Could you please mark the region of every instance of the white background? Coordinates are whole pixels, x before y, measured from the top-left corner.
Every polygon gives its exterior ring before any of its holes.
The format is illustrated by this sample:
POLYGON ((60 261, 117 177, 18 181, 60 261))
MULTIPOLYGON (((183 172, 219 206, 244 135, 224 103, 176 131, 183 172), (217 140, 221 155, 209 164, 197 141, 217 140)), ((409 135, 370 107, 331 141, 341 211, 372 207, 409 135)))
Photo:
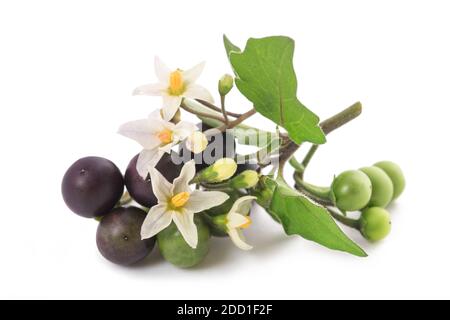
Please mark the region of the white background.
MULTIPOLYGON (((0 298, 250 298, 450 298, 450 258, 449 241, 450 213, 447 206, 449 191, 448 121, 450 96, 449 1, 175 1, 15 1, 0 2, 0 73, 1 143, 0 298), (159 98, 130 96, 137 85, 154 81, 153 56, 160 55, 170 67, 187 68, 204 59, 208 64, 199 82, 214 91, 218 77, 230 71, 221 42, 223 32, 243 48, 247 38, 282 34, 296 39, 295 65, 299 81, 298 97, 324 119, 358 100, 364 104, 364 114, 355 122, 329 136, 329 143, 320 149, 306 176, 311 182, 328 184, 334 174, 386 159, 394 160, 402 165, 408 180, 406 192, 392 208, 393 230, 389 238, 377 245, 368 244, 355 232, 348 233, 367 250, 371 257, 362 259, 324 249, 297 237, 287 238, 262 210, 253 215, 256 221, 246 235, 255 248, 251 253, 239 251, 226 239, 214 239, 210 254, 201 266, 190 270, 180 270, 163 261, 155 249, 148 261, 136 267, 124 268, 110 264, 101 257, 95 245, 96 222, 78 217, 66 209, 60 194, 61 179, 67 167, 78 158, 89 155, 106 156, 124 170, 130 158, 139 151, 139 145, 116 134, 117 127, 123 122, 144 117, 162 103, 159 98)), ((235 111, 246 111, 250 104, 235 91, 230 104, 235 111)), ((262 122, 256 118, 249 121, 261 126, 262 122)))

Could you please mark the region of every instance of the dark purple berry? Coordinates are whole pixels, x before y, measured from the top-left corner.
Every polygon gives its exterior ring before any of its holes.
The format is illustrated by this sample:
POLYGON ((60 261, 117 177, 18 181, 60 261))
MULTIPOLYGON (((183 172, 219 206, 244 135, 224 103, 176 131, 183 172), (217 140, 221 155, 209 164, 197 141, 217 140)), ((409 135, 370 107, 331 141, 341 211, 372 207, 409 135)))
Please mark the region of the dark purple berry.
MULTIPOLYGON (((149 175, 145 180, 137 173, 136 166, 138 155, 135 155, 130 162, 125 173, 125 184, 129 193, 134 200, 140 204, 149 208, 158 203, 154 194, 149 175)), ((170 155, 165 153, 161 159, 155 167, 169 182, 173 182, 174 179, 179 176, 182 166, 174 164, 170 155)))
POLYGON ((85 157, 77 161, 68 169, 63 178, 62 185, 62 192, 63 198, 66 204, 72 211, 81 216, 89 218, 101 216, 111 211, 111 210, 121 198, 124 188, 124 182, 123 177, 120 171, 114 163, 104 158, 98 157, 85 157))
POLYGON ((142 240, 140 234, 142 224, 146 216, 146 212, 136 207, 119 207, 114 209, 109 213, 103 217, 98 226, 96 237, 97 247, 104 258, 114 263, 122 265, 131 265, 145 258, 153 249, 155 242, 154 238, 142 240))

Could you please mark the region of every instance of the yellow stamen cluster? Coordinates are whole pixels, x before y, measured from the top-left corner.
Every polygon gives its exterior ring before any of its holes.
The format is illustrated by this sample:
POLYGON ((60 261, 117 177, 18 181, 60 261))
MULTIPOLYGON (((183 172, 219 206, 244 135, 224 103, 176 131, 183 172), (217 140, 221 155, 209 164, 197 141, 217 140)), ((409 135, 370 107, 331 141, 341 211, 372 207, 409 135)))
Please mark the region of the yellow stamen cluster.
POLYGON ((182 71, 178 70, 176 70, 170 74, 170 84, 169 91, 170 95, 177 96, 181 95, 184 91, 185 87, 183 79, 182 71))
POLYGON ((158 133, 158 137, 160 141, 164 144, 167 144, 172 142, 173 140, 173 133, 172 131, 168 129, 165 129, 158 133))
POLYGON ((249 217, 245 217, 247 221, 248 222, 243 223, 245 224, 240 225, 241 230, 242 229, 246 229, 249 228, 252 222, 252 221, 249 217))
POLYGON ((173 207, 178 208, 183 207, 189 199, 190 198, 190 194, 187 192, 182 192, 177 194, 171 198, 170 202, 173 207))

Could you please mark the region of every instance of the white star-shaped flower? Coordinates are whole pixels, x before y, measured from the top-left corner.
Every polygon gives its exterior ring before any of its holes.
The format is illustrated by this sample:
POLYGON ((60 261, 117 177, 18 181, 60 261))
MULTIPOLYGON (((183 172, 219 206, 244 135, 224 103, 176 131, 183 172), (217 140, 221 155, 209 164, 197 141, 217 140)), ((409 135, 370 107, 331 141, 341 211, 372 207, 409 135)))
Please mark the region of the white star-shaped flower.
POLYGON ((158 83, 144 85, 137 87, 134 91, 133 95, 138 95, 163 96, 163 106, 162 111, 164 120, 171 120, 178 110, 183 98, 202 99, 213 103, 213 98, 207 89, 195 83, 203 71, 205 63, 203 62, 186 71, 178 69, 172 71, 157 57, 155 57, 154 65, 156 75, 159 81, 158 83))
POLYGON ((238 199, 233 205, 226 217, 226 230, 234 244, 239 248, 243 250, 249 250, 253 248, 251 245, 247 244, 243 235, 242 230, 248 228, 251 224, 252 220, 248 216, 250 209, 252 201, 256 199, 256 197, 250 196, 245 196, 238 199))
POLYGON ((180 122, 176 124, 170 122, 162 119, 158 109, 158 113, 153 113, 146 119, 133 121, 123 124, 119 129, 119 133, 138 142, 143 148, 138 158, 136 168, 141 177, 146 178, 150 167, 154 167, 159 161, 165 152, 170 153, 172 147, 185 139, 189 142, 186 146, 197 152, 202 152, 207 146, 203 144, 199 146, 191 140, 195 132, 199 130, 196 125, 188 122, 180 122))
POLYGON ((172 185, 165 179, 158 170, 151 168, 150 173, 153 191, 158 200, 158 204, 152 207, 143 223, 141 230, 141 236, 143 240, 152 237, 169 226, 173 221, 188 245, 193 248, 197 248, 198 238, 197 228, 194 222, 194 214, 211 208, 220 205, 230 197, 226 193, 217 191, 208 191, 192 190, 189 185, 195 174, 195 163, 192 159, 184 165, 182 169, 179 177, 174 180, 172 185))

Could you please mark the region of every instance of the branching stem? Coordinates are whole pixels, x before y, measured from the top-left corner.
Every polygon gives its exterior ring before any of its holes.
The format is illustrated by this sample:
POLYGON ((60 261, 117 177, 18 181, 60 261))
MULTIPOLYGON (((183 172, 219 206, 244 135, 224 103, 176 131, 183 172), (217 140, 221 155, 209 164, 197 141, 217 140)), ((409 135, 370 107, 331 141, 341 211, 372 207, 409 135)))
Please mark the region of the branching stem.
MULTIPOLYGON (((221 108, 220 108, 209 102, 204 100, 198 99, 194 99, 198 102, 204 106, 210 109, 218 112, 222 112, 221 108)), ((239 118, 242 114, 230 112, 227 111, 226 113, 227 115, 235 118, 239 118)))
MULTIPOLYGON (((356 103, 344 110, 339 113, 328 119, 323 121, 320 125, 325 135, 327 135, 336 129, 346 124, 360 115, 362 111, 362 106, 360 102, 356 102, 356 103)), ((319 145, 313 145, 308 152, 303 160, 300 164, 296 159, 291 161, 291 163, 294 167, 299 175, 301 179, 303 179, 304 173, 311 160, 315 154, 319 147, 319 145)))
POLYGON ((223 117, 221 116, 216 116, 206 112, 200 112, 193 109, 187 106, 183 101, 180 106, 183 109, 188 112, 196 115, 200 117, 203 117, 212 119, 225 123, 225 121, 223 117))

